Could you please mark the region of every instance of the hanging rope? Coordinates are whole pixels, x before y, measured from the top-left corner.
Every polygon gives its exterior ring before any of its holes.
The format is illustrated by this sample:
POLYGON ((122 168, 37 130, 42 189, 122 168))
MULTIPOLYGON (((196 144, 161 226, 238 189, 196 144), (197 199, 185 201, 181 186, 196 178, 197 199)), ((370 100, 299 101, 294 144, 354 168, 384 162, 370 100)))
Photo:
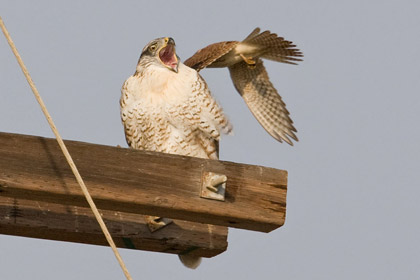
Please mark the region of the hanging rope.
POLYGON ((21 58, 7 30, 1 17, 0 18, 0 26, 16 58, 42 110, 50 126, 65 157, 72 170, 75 177, 81 188, 83 193, 93 212, 101 228, 119 263, 125 275, 128 280, 132 280, 132 279, 122 259, 110 234, 86 186, 81 176, 58 131, 37 89, 30 76, 28 71, 21 58))

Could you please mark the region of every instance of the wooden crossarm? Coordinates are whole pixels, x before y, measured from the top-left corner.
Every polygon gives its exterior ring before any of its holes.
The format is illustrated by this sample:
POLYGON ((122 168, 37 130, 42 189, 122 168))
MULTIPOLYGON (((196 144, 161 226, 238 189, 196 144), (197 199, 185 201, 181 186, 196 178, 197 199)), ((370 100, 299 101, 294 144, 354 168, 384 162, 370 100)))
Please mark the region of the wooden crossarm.
MULTIPOLYGON (((113 211, 158 216, 216 225, 268 232, 277 228, 284 224, 286 207, 287 171, 257 166, 144 151, 71 141, 65 141, 91 194, 99 209, 113 211), (200 198, 201 181, 203 173, 210 171, 227 176, 226 194, 224 202, 200 198)), ((0 133, 0 195, 4 197, 50 203, 66 206, 87 207, 87 204, 55 140, 41 137, 4 133, 0 133)))

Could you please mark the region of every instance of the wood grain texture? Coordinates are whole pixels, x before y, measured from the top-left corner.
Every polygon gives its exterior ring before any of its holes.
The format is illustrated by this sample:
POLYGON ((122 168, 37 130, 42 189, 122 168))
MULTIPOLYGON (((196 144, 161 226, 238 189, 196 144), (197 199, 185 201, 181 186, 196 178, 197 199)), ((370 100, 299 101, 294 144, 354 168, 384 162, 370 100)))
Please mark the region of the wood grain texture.
MULTIPOLYGON (((73 242, 96 245, 109 246, 97 222, 89 208, 66 205, 62 205, 46 202, 4 197, 0 195, 0 234, 73 242)), ((171 224, 151 234, 147 226, 145 216, 137 214, 105 210, 100 210, 105 222, 117 246, 121 248, 134 249, 168 253, 179 254, 187 252, 192 255, 204 257, 212 257, 225 251, 227 247, 227 227, 202 224, 178 220, 174 220, 171 224)))
MULTIPOLYGON (((287 171, 264 167, 152 152, 148 152, 72 141, 65 142, 91 194, 99 209, 165 217, 203 223, 267 232, 277 228, 284 224, 286 207, 287 171), (200 198, 201 177, 203 172, 213 172, 227 175, 226 198, 224 202, 200 198)), ((4 133, 0 133, 0 196, 11 197, 81 207, 88 206, 55 140, 46 138, 4 133)))

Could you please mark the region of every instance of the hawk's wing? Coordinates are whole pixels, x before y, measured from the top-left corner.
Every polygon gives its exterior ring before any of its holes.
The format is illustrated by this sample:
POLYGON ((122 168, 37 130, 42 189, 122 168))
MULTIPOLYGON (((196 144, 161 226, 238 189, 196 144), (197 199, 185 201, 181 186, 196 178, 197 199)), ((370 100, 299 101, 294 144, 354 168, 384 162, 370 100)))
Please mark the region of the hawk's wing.
MULTIPOLYGON (((227 118, 224 114, 222 109, 211 95, 210 91, 205 81, 200 74, 196 73, 198 79, 197 80, 199 87, 197 87, 193 90, 194 94, 190 103, 194 105, 187 109, 186 115, 191 117, 189 121, 193 127, 197 126, 198 129, 194 133, 200 143, 210 159, 219 159, 219 144, 220 134, 223 133, 229 134, 232 130, 232 126, 227 118)), ((184 113, 184 107, 181 113, 184 113)))
POLYGON ((236 47, 240 43, 237 41, 226 41, 212 44, 206 47, 199 50, 191 57, 186 60, 184 64, 198 71, 208 66, 221 57, 229 52, 236 47))
POLYGON ((236 89, 241 95, 255 117, 268 133, 280 142, 285 141, 291 145, 293 144, 289 137, 297 141, 299 140, 294 133, 296 130, 290 117, 285 104, 270 80, 261 59, 257 59, 255 68, 249 67, 245 62, 241 62, 229 67, 230 74, 236 89))

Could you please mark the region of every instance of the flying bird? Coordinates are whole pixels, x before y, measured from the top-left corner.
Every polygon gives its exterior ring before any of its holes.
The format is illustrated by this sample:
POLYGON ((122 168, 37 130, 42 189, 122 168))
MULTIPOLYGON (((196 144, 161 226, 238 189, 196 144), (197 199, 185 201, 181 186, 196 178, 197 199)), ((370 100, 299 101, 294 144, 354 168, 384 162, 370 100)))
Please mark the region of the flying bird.
POLYGON ((226 41, 212 44, 204 48, 199 50, 191 57, 184 62, 184 64, 198 71, 204 68, 215 68, 228 67, 233 83, 236 89, 245 101, 248 107, 258 121, 267 132, 273 137, 280 142, 284 141, 293 146, 291 139, 298 141, 295 128, 284 103, 281 97, 270 81, 266 70, 261 59, 266 59, 284 63, 293 64, 302 60, 303 55, 292 42, 286 40, 269 31, 260 32, 260 27, 251 32, 243 41, 226 41))
MULTIPOLYGON (((218 143, 222 133, 229 133, 232 128, 221 108, 213 98, 206 83, 196 70, 184 65, 176 54, 174 39, 167 37, 154 39, 145 46, 138 61, 135 73, 126 80, 122 87, 120 103, 121 117, 124 128, 127 143, 131 148, 152 151, 211 159, 218 159, 218 143)), ((179 255, 182 262, 186 267, 195 268, 200 264, 201 258, 188 255, 179 255)))

